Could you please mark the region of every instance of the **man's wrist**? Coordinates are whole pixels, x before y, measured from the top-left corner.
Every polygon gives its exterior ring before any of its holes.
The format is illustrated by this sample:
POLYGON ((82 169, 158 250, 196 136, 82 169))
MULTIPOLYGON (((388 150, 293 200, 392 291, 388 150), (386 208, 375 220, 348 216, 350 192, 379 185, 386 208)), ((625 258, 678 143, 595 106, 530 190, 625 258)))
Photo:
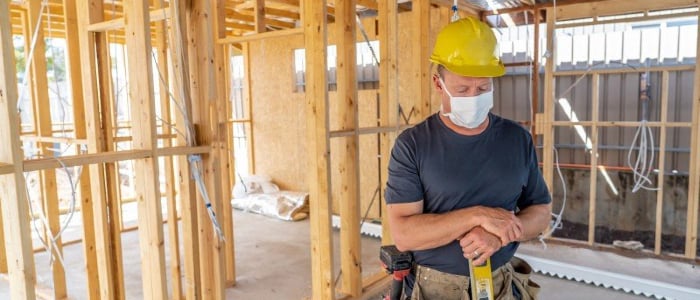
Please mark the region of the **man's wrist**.
POLYGON ((481 224, 485 222, 484 218, 485 218, 483 213, 481 213, 481 207, 479 206, 472 206, 474 207, 470 207, 465 210, 466 216, 465 220, 468 220, 468 226, 470 229, 476 227, 481 226, 481 224))

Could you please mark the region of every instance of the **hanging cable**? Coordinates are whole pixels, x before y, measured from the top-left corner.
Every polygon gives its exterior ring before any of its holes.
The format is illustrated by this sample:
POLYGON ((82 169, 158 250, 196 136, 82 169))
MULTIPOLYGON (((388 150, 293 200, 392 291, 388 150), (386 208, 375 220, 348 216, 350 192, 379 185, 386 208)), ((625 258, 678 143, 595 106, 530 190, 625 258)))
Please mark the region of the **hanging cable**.
MULTIPOLYGON (((56 153, 51 157, 59 163, 67 176, 71 190, 71 199, 69 207, 68 217, 59 225, 59 231, 55 234, 51 233, 50 225, 46 216, 41 211, 37 216, 41 222, 43 230, 46 234, 41 234, 35 221, 32 221, 32 226, 40 242, 50 254, 50 264, 53 264, 55 258, 60 264, 65 266, 62 254, 59 252, 57 242, 65 231, 72 219, 76 210, 77 201, 76 188, 77 182, 74 183, 73 177, 64 163, 57 156, 61 155, 70 148, 70 143, 64 152, 61 149, 51 150, 56 153), (46 240, 42 237, 46 235, 46 240)), ((20 103, 24 97, 24 93, 28 88, 28 84, 29 71, 34 58, 34 53, 45 10, 49 10, 48 1, 44 0, 41 4, 36 25, 33 34, 28 54, 27 62, 25 66, 22 88, 18 99, 17 111, 21 113, 20 103)), ((65 133, 65 108, 60 91, 60 87, 58 83, 56 64, 57 62, 57 57, 53 42, 53 38, 50 49, 53 60, 52 69, 56 91, 55 90, 62 112, 62 132, 65 133)), ((35 216, 33 211, 32 200, 30 195, 28 186, 25 185, 26 197, 32 218, 35 216)), ((47 11, 48 33, 52 34, 52 23, 50 11, 47 11)), ((43 155, 32 154, 29 158, 36 157, 40 157, 43 155)), ((24 172, 25 182, 27 182, 27 173, 24 172)), ((82 167, 78 173, 78 178, 82 172, 82 167)))
POLYGON ((207 191, 206 187, 200 173, 201 165, 202 160, 200 155, 189 155, 188 160, 190 164, 190 169, 201 194, 203 200, 209 216, 214 228, 217 235, 220 240, 225 241, 224 236, 221 228, 216 218, 216 215, 212 207, 207 191))
POLYGON ((539 235, 538 239, 546 250, 547 245, 543 239, 548 238, 557 230, 563 228, 562 220, 563 214, 565 210, 567 198, 567 186, 560 168, 559 156, 556 147, 552 147, 555 157, 555 164, 559 177, 561 181, 562 189, 562 205, 560 209, 558 214, 552 213, 552 217, 554 217, 554 220, 551 220, 550 223, 549 230, 539 235))
POLYGON ((44 13, 44 9, 48 6, 48 0, 43 0, 40 7, 37 19, 29 49, 28 55, 25 66, 24 75, 22 86, 23 87, 20 91, 18 98, 17 105, 17 111, 21 113, 21 101, 24 97, 25 92, 28 88, 28 84, 29 71, 34 57, 33 53, 38 39, 38 35, 42 22, 42 18, 44 13))
POLYGON ((641 84, 640 97, 642 108, 642 116, 640 124, 635 134, 628 153, 627 162, 633 173, 633 179, 634 183, 632 190, 633 194, 642 189, 650 191, 658 190, 658 187, 653 187, 653 182, 650 177, 653 167, 655 152, 653 133, 651 128, 647 126, 648 118, 648 108, 650 100, 649 95, 649 90, 650 86, 649 79, 649 70, 645 73, 641 74, 640 82, 641 84), (635 149, 638 149, 636 160, 632 163, 632 157, 635 149))
MULTIPOLYGON (((49 241, 44 240, 43 235, 37 226, 36 221, 32 221, 32 226, 39 240, 48 252, 52 254, 49 263, 53 265, 54 257, 64 266, 65 266, 62 254, 59 252, 57 242, 65 231, 72 220, 76 211, 77 203, 77 185, 79 181, 74 181, 73 177, 62 160, 54 156, 52 158, 60 164, 67 176, 71 190, 71 201, 69 207, 68 217, 59 226, 59 231, 55 234, 51 234, 45 238, 49 241)), ((28 186, 25 184, 26 197, 29 207, 31 217, 37 216, 41 222, 42 227, 44 232, 51 232, 50 225, 46 216, 41 211, 37 214, 33 211, 32 200, 30 195, 28 186)), ((77 173, 77 177, 79 178, 82 171, 82 166, 77 173)), ((25 182, 28 182, 27 173, 24 173, 25 182)), ((40 158, 42 155, 33 155, 32 158, 40 158)))
POLYGON ((366 43, 377 66, 379 66, 379 60, 371 44, 365 29, 358 14, 356 14, 356 22, 366 43))
MULTIPOLYGON (((216 219, 216 215, 210 200, 204 180, 202 177, 202 159, 201 155, 193 155, 187 156, 190 167, 191 175, 195 181, 203 202, 208 214, 215 232, 220 241, 225 241, 224 235, 221 227, 216 219)), ((185 109, 185 103, 187 96, 183 91, 179 91, 182 95, 182 105, 168 88, 167 91, 170 101, 175 104, 179 111, 182 115, 186 132, 185 138, 187 146, 195 146, 194 130, 188 113, 185 109)), ((164 77, 160 70, 157 59, 151 50, 151 55, 156 67, 155 69, 163 86, 167 87, 164 77)), ((178 55, 182 62, 186 62, 182 53, 184 52, 182 48, 182 43, 175 42, 173 46, 177 48, 174 55, 178 55)), ((170 29, 177 31, 176 36, 180 36, 180 27, 176 24, 170 29)), ((174 16, 179 14, 177 5, 176 4, 174 16)), ((161 6, 164 7, 163 1, 161 0, 161 6)))

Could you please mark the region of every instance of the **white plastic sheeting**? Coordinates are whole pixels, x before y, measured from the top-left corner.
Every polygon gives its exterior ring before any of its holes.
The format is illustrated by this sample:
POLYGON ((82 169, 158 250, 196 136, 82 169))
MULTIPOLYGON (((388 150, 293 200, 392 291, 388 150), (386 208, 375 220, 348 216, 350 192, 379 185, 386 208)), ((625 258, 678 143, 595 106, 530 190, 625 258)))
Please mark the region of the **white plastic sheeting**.
POLYGON ((278 186, 271 182, 270 178, 266 176, 254 175, 240 178, 239 179, 233 189, 234 197, 231 202, 233 207, 247 212, 251 212, 288 221, 295 221, 305 219, 308 215, 308 193, 304 192, 286 191, 280 191, 278 186))

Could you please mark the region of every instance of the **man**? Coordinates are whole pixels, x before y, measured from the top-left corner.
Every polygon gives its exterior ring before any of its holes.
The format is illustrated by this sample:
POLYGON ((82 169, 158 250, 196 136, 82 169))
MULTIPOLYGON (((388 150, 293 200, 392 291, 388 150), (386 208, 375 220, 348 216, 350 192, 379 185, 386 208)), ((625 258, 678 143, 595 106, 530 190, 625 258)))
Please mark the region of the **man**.
POLYGON ((412 300, 427 299, 469 299, 469 258, 478 266, 490 258, 496 299, 535 299, 538 287, 524 275, 516 272, 520 264, 529 269, 528 264, 512 258, 520 242, 537 237, 549 224, 551 213, 551 197, 538 167, 535 149, 529 132, 514 122, 489 113, 493 105, 493 77, 500 77, 506 72, 502 62, 495 56, 496 38, 488 25, 474 18, 468 17, 449 24, 439 34, 430 61, 437 65, 437 74, 433 76, 434 87, 441 97, 441 111, 399 135, 392 150, 386 193, 390 229, 397 248, 402 251, 412 251, 417 265, 406 279, 405 292, 412 300))

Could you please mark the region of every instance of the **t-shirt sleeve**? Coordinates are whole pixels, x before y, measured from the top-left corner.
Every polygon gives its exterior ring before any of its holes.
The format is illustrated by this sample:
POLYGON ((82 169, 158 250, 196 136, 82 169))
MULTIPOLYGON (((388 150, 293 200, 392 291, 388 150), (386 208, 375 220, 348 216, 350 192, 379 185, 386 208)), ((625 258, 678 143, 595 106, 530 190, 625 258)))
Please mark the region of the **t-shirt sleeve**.
POLYGON ((531 137, 528 140, 528 178, 527 183, 521 196, 518 201, 517 205, 519 209, 523 209, 531 205, 542 204, 547 204, 551 202, 551 197, 549 191, 542 175, 539 169, 536 152, 531 137))
POLYGON ((423 199, 423 188, 418 169, 416 154, 415 144, 411 142, 407 135, 402 134, 397 139, 391 153, 391 156, 388 168, 388 177, 385 192, 385 199, 387 204, 398 203, 406 203, 419 201, 423 199))

